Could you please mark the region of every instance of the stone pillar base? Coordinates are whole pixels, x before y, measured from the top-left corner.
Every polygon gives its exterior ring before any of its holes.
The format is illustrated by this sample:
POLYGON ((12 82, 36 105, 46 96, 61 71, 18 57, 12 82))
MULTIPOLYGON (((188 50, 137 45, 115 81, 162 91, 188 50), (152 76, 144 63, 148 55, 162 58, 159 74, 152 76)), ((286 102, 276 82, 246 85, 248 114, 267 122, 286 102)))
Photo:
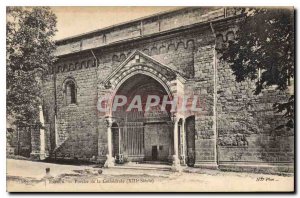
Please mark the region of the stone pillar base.
POLYGON ((182 172, 183 169, 181 165, 180 164, 178 165, 172 165, 171 167, 171 171, 176 172, 182 172))
POLYGON ((35 160, 43 160, 47 157, 45 153, 30 153, 30 159, 35 160))
POLYGON ((172 165, 171 170, 175 172, 181 172, 182 171, 182 167, 180 163, 180 161, 176 155, 173 155, 173 161, 172 165))
POLYGON ((180 162, 182 166, 186 166, 186 156, 185 155, 181 155, 180 158, 180 162))
POLYGON ((107 168, 114 167, 115 165, 115 159, 114 158, 109 156, 108 154, 107 157, 107 158, 105 162, 104 167, 107 168))

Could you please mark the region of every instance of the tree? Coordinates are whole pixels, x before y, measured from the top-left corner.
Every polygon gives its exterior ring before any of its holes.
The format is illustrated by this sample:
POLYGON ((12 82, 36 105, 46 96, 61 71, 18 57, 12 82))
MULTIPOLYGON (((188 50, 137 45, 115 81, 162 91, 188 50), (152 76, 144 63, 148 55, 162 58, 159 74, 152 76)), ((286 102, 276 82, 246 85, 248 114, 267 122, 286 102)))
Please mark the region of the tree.
POLYGON ((42 103, 42 82, 48 67, 54 63, 55 59, 53 52, 55 49, 55 44, 53 40, 56 30, 56 17, 49 7, 35 7, 31 8, 11 7, 7 7, 7 27, 6 37, 7 53, 6 57, 7 67, 7 84, 6 88, 7 92, 7 116, 12 117, 15 124, 22 123, 38 123, 39 107, 42 103))
MULTIPOLYGON (((294 53, 294 14, 293 10, 287 9, 279 9, 251 8, 251 9, 242 9, 242 16, 238 23, 238 29, 236 33, 236 38, 227 42, 220 50, 221 54, 221 60, 225 61, 229 63, 238 83, 239 82, 247 80, 256 80, 256 85, 255 94, 258 94, 269 87, 275 85, 277 90, 285 91, 289 90, 289 86, 294 86, 290 79, 294 79, 294 66, 295 60, 294 53)), ((280 103, 274 103, 273 107, 276 111, 285 114, 283 115, 289 119, 285 126, 292 129, 294 126, 294 93, 292 93, 288 101, 280 103)), ((280 129, 284 126, 279 126, 280 129)))

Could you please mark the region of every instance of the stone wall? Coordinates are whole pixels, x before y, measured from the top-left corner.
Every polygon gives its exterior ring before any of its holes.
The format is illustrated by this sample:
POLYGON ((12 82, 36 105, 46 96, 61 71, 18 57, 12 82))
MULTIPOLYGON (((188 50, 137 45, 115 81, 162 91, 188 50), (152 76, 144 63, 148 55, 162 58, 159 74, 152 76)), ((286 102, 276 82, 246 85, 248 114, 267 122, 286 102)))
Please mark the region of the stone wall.
MULTIPOLYGON (((100 85, 105 78, 136 50, 141 51, 157 61, 173 69, 185 78, 183 95, 198 95, 202 106, 200 112, 189 112, 186 116, 195 115, 195 156, 196 164, 205 163, 209 164, 243 162, 259 163, 264 162, 293 162, 293 133, 289 132, 278 133, 275 129, 278 124, 284 122, 282 116, 273 112, 272 105, 275 101, 281 101, 286 99, 286 94, 270 89, 257 96, 253 95, 254 82, 247 82, 237 83, 228 65, 218 60, 219 54, 214 50, 220 46, 220 42, 225 42, 234 36, 235 29, 234 25, 235 19, 213 24, 217 38, 209 24, 193 27, 186 30, 182 30, 167 34, 160 34, 118 44, 93 49, 93 51, 83 50, 96 47, 103 42, 115 42, 119 39, 129 38, 136 34, 134 26, 114 28, 112 33, 107 33, 105 40, 99 37, 82 39, 78 45, 73 42, 72 38, 69 44, 63 43, 58 49, 60 54, 74 53, 60 57, 57 63, 50 73, 44 87, 49 91, 47 97, 48 105, 47 109, 48 121, 52 135, 54 128, 53 120, 54 114, 52 106, 54 105, 54 73, 56 73, 57 113, 57 144, 54 150, 57 157, 75 159, 73 158, 104 161, 107 153, 107 131, 104 115, 97 111, 97 98, 104 96, 110 91, 100 85), (66 106, 64 95, 64 81, 69 78, 73 79, 76 83, 77 91, 77 103, 66 106), (93 54, 97 57, 95 61, 93 54), (109 35, 113 35, 114 40, 109 35), (77 45, 78 49, 74 51, 77 45)), ((166 16, 160 23, 160 28, 167 30, 178 27, 198 14, 202 16, 194 22, 202 21, 204 15, 207 20, 217 19, 221 14, 220 10, 214 9, 211 15, 205 15, 206 8, 202 12, 193 9, 184 15, 178 15, 179 18, 166 16), (168 24, 178 24, 176 27, 168 27, 168 24), (209 18, 213 15, 217 18, 209 18)), ((149 34, 156 29, 157 22, 153 19, 146 19, 144 23, 144 34, 149 34)), ((52 145, 56 138, 50 134, 52 145)))
MULTIPOLYGON (((280 113, 276 113, 273 109, 273 104, 277 102, 282 102, 287 100, 289 96, 287 93, 279 91, 274 87, 269 88, 258 95, 254 95, 255 87, 255 81, 236 82, 235 78, 228 64, 222 61, 218 61, 217 68, 217 122, 219 163, 222 164, 237 162, 252 163, 293 163, 294 159, 293 131, 285 129, 277 130, 278 126, 285 123, 286 119, 280 113)), ((222 42, 226 42, 234 31, 229 28, 227 32, 220 32, 223 38, 222 42)))
MULTIPOLYGON (((96 108, 97 94, 97 72, 95 66, 90 68, 85 68, 80 70, 60 72, 56 74, 57 111, 57 139, 55 152, 56 158, 87 159, 94 159, 98 154, 98 136, 97 129, 98 125, 97 120, 97 112, 96 108), (76 83, 76 87, 77 97, 76 104, 66 104, 65 91, 64 83, 68 78, 72 78, 76 83)), ((65 60, 63 60, 64 65, 69 63, 65 60)))
POLYGON ((145 159, 148 160, 152 160, 152 146, 157 146, 158 156, 158 160, 167 161, 171 159, 173 147, 171 141, 173 136, 172 135, 172 128, 169 124, 163 123, 147 123, 145 126, 144 136, 145 144, 144 142, 145 148, 145 159))
POLYGON ((224 17, 225 12, 224 8, 217 7, 213 7, 199 8, 195 7, 191 8, 180 9, 174 12, 168 13, 133 21, 128 23, 102 29, 83 36, 84 40, 82 37, 76 37, 65 40, 58 41, 58 48, 55 55, 62 55, 94 48, 109 45, 120 41, 137 38, 137 37, 146 36, 157 33, 167 31, 181 27, 191 25, 197 23, 201 23, 213 20, 216 20, 224 17))
MULTIPOLYGON (((59 60, 56 65, 57 109, 58 150, 56 149, 57 157, 68 157, 72 158, 76 155, 80 155, 80 149, 87 146, 91 150, 87 150, 77 158, 85 157, 89 158, 93 156, 98 156, 104 160, 107 151, 106 128, 103 114, 97 114, 96 102, 98 97, 104 96, 108 92, 96 84, 101 82, 135 50, 139 50, 177 71, 187 78, 194 78, 194 52, 197 47, 197 38, 200 38, 204 33, 199 34, 199 31, 193 31, 188 34, 176 34, 161 38, 153 38, 136 42, 132 45, 120 46, 117 48, 112 47, 108 48, 104 51, 100 50, 94 50, 98 63, 98 67, 94 66, 95 62, 90 52, 66 57, 59 60), (64 81, 69 78, 75 79, 77 89, 77 104, 65 105, 64 90, 64 81), (98 137, 96 132, 98 129, 98 137)), ((53 84, 53 78, 49 77, 47 87, 50 91, 53 84)), ((199 42, 203 42, 202 38, 199 42)))

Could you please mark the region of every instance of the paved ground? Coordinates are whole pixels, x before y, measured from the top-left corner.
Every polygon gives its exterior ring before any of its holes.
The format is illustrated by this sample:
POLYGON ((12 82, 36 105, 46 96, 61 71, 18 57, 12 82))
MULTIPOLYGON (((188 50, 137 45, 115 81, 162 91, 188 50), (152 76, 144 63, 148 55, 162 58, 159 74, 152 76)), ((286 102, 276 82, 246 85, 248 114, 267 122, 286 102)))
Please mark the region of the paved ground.
POLYGON ((192 173, 183 172, 179 173, 157 170, 149 170, 129 169, 117 168, 103 169, 95 167, 95 165, 83 166, 66 165, 28 161, 24 160, 7 159, 7 190, 10 191, 149 191, 233 191, 292 191, 294 186, 293 181, 293 176, 266 175, 262 174, 223 172, 216 170, 191 169, 192 173), (45 174, 45 168, 50 168, 50 175, 45 174))

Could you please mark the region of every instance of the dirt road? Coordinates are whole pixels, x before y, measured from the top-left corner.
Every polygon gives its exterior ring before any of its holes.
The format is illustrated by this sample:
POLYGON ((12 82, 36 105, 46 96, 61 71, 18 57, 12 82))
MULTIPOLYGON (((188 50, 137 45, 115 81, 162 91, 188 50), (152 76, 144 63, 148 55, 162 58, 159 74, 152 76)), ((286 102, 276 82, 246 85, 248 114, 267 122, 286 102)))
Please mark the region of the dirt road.
POLYGON ((127 169, 119 168, 101 169, 94 166, 82 166, 66 165, 28 161, 24 160, 7 159, 7 190, 11 192, 16 191, 23 191, 27 192, 34 191, 102 191, 109 192, 120 191, 125 192, 132 191, 139 192, 144 191, 148 192, 155 191, 202 191, 202 192, 217 191, 292 191, 294 186, 293 181, 293 176, 285 176, 247 173, 223 172, 216 170, 192 169, 193 173, 181 172, 182 173, 168 171, 152 170, 127 169), (50 168, 50 174, 46 175, 45 168, 50 168))

